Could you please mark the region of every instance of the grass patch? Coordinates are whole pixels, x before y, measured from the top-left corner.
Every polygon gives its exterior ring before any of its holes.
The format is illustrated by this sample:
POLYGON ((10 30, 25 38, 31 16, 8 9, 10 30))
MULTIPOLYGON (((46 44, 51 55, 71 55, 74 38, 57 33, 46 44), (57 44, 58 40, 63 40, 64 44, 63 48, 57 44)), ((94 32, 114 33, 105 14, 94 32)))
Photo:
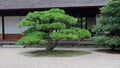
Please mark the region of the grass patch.
POLYGON ((44 51, 46 50, 38 50, 40 51, 35 51, 24 53, 26 56, 41 57, 69 57, 78 56, 82 55, 89 54, 89 52, 82 51, 78 51, 66 50, 56 50, 49 52, 44 51))

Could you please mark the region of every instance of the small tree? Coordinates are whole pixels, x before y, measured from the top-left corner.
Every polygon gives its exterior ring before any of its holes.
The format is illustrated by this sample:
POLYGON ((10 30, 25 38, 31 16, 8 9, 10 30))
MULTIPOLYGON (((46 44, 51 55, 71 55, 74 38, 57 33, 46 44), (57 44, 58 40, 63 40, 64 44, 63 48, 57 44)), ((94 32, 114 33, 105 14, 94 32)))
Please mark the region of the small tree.
POLYGON ((57 45, 58 41, 61 39, 66 39, 75 40, 79 38, 85 38, 91 36, 91 35, 88 30, 77 28, 70 28, 70 27, 75 25, 77 22, 77 18, 75 18, 66 14, 65 14, 64 10, 60 9, 51 9, 47 11, 37 11, 28 13, 26 17, 19 23, 18 24, 19 27, 24 26, 29 26, 29 28, 22 33, 23 35, 23 37, 17 41, 17 44, 21 44, 32 45, 36 44, 34 45, 45 44, 47 41, 48 43, 47 47, 46 45, 46 50, 48 51, 52 51, 57 45))
POLYGON ((97 33, 97 36, 93 37, 94 38, 92 39, 98 43, 102 43, 103 45, 107 45, 111 47, 113 49, 118 46, 120 46, 120 0, 111 0, 107 3, 108 4, 100 9, 101 11, 101 15, 98 19, 98 20, 101 24, 102 25, 95 26, 93 29, 93 31, 97 33))

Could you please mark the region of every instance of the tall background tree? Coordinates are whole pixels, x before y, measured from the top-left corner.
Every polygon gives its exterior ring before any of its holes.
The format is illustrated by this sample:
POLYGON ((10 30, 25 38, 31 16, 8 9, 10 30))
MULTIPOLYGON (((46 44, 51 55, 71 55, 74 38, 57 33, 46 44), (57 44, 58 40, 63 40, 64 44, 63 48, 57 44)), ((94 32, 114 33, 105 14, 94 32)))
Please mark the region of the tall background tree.
POLYGON ((51 51, 56 47, 59 40, 64 39, 75 40, 80 38, 81 39, 88 37, 89 37, 91 36, 90 32, 84 29, 76 28, 74 28, 74 25, 77 24, 77 18, 75 18, 66 14, 65 14, 64 10, 60 9, 59 9, 55 8, 57 9, 52 9, 45 11, 36 11, 28 13, 26 17, 19 23, 18 24, 19 27, 25 26, 29 26, 29 28, 22 33, 23 35, 23 37, 22 38, 18 40, 16 44, 31 45, 38 45, 48 43, 46 47, 46 51, 51 51))
POLYGON ((105 6, 100 9, 100 13, 101 13, 99 18, 98 19, 99 23, 100 21, 100 25, 95 26, 93 29, 94 32, 96 32, 96 36, 93 37, 93 40, 98 43, 100 43, 104 45, 108 45, 109 46, 113 49, 116 47, 120 46, 120 0, 111 0, 105 5, 107 6, 105 6))

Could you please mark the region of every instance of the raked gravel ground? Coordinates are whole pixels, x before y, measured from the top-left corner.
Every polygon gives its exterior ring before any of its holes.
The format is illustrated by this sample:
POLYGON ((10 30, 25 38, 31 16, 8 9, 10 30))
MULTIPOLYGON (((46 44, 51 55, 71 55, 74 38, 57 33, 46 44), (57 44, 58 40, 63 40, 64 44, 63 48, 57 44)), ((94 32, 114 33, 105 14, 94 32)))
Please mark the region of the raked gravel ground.
MULTIPOLYGON (((42 50, 45 48, 0 48, 0 68, 120 68, 120 54, 113 54, 102 52, 94 51, 97 49, 95 48, 55 48, 57 49, 61 49, 76 50, 80 50, 87 51, 91 52, 91 54, 81 55, 83 56, 69 57, 34 57, 26 56, 22 54, 21 53, 37 50, 42 50)), ((99 50, 98 48, 97 50, 99 50)))

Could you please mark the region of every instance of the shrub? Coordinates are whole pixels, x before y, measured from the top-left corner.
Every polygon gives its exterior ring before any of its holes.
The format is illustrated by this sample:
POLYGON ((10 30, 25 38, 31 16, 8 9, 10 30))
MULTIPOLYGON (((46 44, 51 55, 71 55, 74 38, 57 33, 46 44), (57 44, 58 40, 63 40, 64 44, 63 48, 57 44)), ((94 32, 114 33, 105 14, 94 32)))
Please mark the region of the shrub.
POLYGON ((111 47, 111 45, 113 50, 116 46, 120 46, 120 32, 119 34, 120 30, 120 0, 111 0, 106 4, 108 5, 103 6, 100 10, 101 15, 102 16, 98 17, 98 21, 99 21, 101 25, 98 25, 93 28, 93 31, 97 33, 98 34, 94 37, 93 38, 94 41, 101 43, 105 45, 107 45, 111 47), (110 32, 108 33, 106 35, 106 32, 110 32))

